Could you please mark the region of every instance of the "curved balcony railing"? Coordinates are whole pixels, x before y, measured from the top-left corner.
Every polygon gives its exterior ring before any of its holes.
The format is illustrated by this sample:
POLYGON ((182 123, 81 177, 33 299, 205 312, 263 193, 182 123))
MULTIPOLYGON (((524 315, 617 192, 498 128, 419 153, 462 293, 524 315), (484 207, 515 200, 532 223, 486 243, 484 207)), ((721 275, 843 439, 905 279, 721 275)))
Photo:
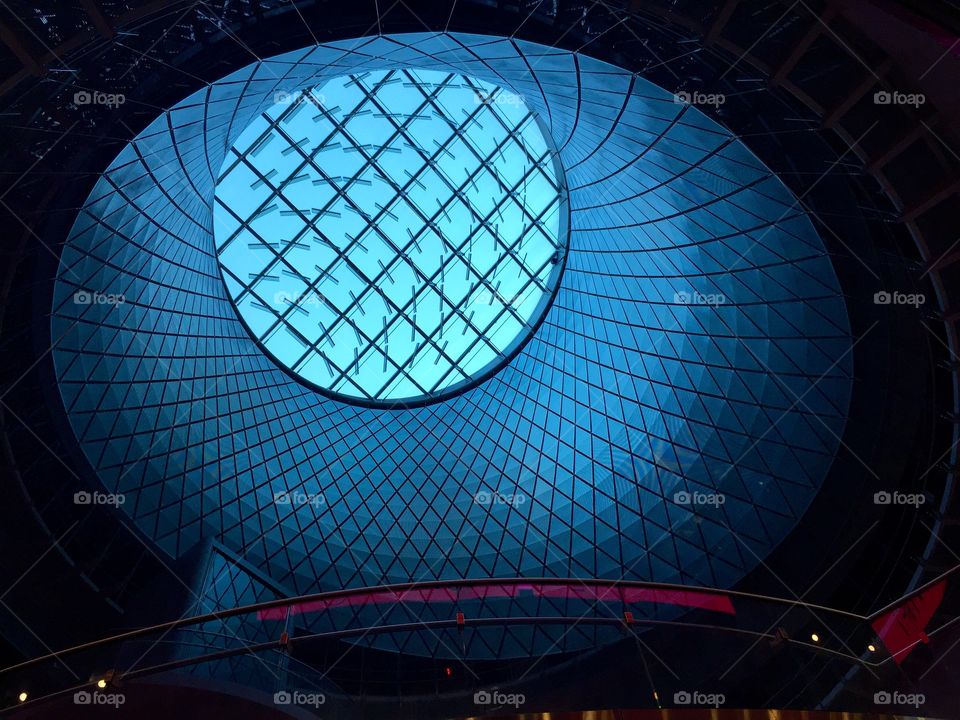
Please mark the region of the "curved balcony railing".
POLYGON ((499 578, 421 582, 338 590, 235 607, 138 628, 36 657, 0 670, 0 679, 6 687, 35 686, 25 702, 15 702, 5 710, 43 702, 95 687, 100 682, 112 684, 195 667, 230 658, 275 653, 288 657, 296 647, 318 640, 360 641, 399 633, 478 632, 486 628, 524 625, 605 627, 636 635, 648 628, 663 627, 737 636, 755 644, 763 640, 792 644, 857 665, 875 668, 898 665, 918 644, 925 643, 960 620, 937 612, 949 584, 960 578, 960 564, 930 583, 869 615, 786 598, 739 591, 644 582, 564 578, 499 578), (395 605, 419 608, 430 606, 433 618, 446 611, 447 618, 399 622, 358 622, 359 614, 349 615, 354 621, 315 632, 294 632, 289 620, 299 616, 332 618, 335 611, 390 607, 395 605), (769 617, 782 617, 790 611, 809 612, 824 632, 809 639, 786 636, 777 623, 769 624, 769 617), (526 614, 503 616, 472 616, 462 609, 477 601, 492 602, 525 600, 526 614), (541 613, 541 599, 570 601, 590 606, 587 612, 563 615, 541 613), (237 617, 258 628, 260 640, 240 636, 224 622, 237 617), (174 643, 180 654, 154 661, 155 649, 174 643), (210 623, 220 623, 229 633, 211 631, 210 623), (176 631, 190 631, 189 638, 174 640, 176 631), (125 667, 122 649, 135 661, 125 667), (146 651, 131 643, 148 642, 146 651))

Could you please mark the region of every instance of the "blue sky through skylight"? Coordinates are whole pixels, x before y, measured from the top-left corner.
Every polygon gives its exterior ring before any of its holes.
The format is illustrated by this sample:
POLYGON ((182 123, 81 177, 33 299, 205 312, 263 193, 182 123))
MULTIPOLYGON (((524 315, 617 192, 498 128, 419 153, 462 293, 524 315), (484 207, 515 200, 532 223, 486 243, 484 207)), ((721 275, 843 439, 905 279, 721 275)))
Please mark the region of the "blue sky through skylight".
POLYGON ((404 69, 373 71, 335 78, 311 90, 277 94, 277 102, 242 132, 225 160, 216 186, 215 235, 219 260, 230 295, 247 327, 277 361, 312 384, 338 395, 367 402, 423 401, 438 398, 490 374, 531 333, 546 309, 558 281, 565 249, 564 196, 557 163, 534 114, 521 97, 486 81, 446 72, 404 69))

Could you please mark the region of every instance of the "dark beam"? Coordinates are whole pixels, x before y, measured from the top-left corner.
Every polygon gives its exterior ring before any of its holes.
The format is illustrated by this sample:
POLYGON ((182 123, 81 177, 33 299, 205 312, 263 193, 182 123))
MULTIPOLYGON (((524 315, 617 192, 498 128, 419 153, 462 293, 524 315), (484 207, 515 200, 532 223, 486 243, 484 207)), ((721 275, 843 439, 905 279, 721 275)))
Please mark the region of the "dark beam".
POLYGON ((109 21, 102 11, 97 0, 81 0, 83 6, 98 32, 104 37, 108 39, 114 37, 114 31, 109 21))
POLYGON ((875 74, 868 73, 858 85, 846 95, 844 99, 826 113, 822 121, 822 127, 831 128, 858 102, 879 82, 877 75, 881 80, 892 66, 892 61, 888 58, 877 68, 875 74))
POLYGON ((955 307, 953 308, 948 308, 943 311, 942 316, 943 321, 946 325, 957 321, 960 317, 960 307, 955 307))
POLYGON ((939 189, 935 190, 924 198, 905 210, 902 214, 900 220, 903 222, 909 222, 915 219, 920 215, 926 212, 950 196, 960 191, 960 180, 952 179, 943 184, 939 189))
POLYGON ((824 25, 830 21, 834 14, 832 7, 825 10, 819 20, 815 18, 812 24, 771 77, 770 83, 776 87, 794 68, 802 57, 825 29, 824 25))
MULTIPOLYGON (((922 124, 917 124, 884 150, 866 162, 865 169, 869 172, 875 172, 908 148, 924 134, 925 130, 922 124)), ((927 123, 931 127, 935 125, 939 116, 934 115, 927 123)))
POLYGON ((10 30, 6 25, 0 23, 0 41, 7 46, 30 73, 40 77, 43 73, 41 65, 17 35, 10 30))
POLYGON ((925 274, 932 272, 938 272, 960 260, 960 248, 952 251, 949 251, 937 258, 929 261, 921 267, 925 274))
POLYGON ((705 44, 712 46, 727 24, 736 8, 739 4, 740 0, 727 0, 711 24, 705 36, 705 44))

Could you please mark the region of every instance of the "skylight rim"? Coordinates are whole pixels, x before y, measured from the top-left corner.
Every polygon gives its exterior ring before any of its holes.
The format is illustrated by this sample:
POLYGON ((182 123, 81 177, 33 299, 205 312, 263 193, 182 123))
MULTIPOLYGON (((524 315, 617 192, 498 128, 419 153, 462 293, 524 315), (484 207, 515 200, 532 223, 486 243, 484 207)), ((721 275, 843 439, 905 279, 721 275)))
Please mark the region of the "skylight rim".
MULTIPOLYGON (((557 224, 557 230, 550 242, 557 249, 551 261, 542 263, 539 273, 527 280, 521 294, 529 293, 531 283, 544 284, 536 304, 516 336, 497 354, 476 370, 467 373, 460 365, 470 359, 483 344, 480 338, 473 341, 445 372, 444 376, 464 375, 460 380, 426 389, 422 393, 401 397, 373 397, 354 382, 360 392, 352 394, 316 382, 290 365, 303 367, 316 359, 309 354, 320 341, 315 341, 295 364, 278 356, 261 337, 284 331, 284 324, 275 324, 269 332, 261 333, 250 325, 236 298, 228 291, 231 303, 240 322, 260 351, 272 360, 276 367, 300 384, 330 399, 356 406, 381 409, 414 408, 452 399, 484 383, 509 365, 540 330, 560 289, 569 253, 570 207, 563 164, 547 124, 535 109, 523 103, 528 118, 516 126, 515 131, 532 122, 547 150, 541 160, 533 162, 526 174, 546 178, 556 193, 555 198, 545 205, 534 221, 524 225, 513 245, 528 243, 530 234, 540 233, 549 238, 554 234, 537 225, 546 218, 547 222, 557 224), (552 175, 546 174, 545 167, 550 167, 552 175)), ((228 159, 235 166, 243 163, 231 147, 221 169, 217 174, 218 182, 233 169, 227 170, 228 159)), ((486 335, 495 330, 508 309, 501 309, 495 320, 483 330, 485 342, 490 342, 486 335)), ((311 94, 336 78, 327 78, 322 85, 309 85, 295 90, 292 94, 311 94)), ((217 266, 221 279, 229 287, 226 269, 220 259, 221 248, 216 244, 217 266)), ((256 117, 258 121, 265 116, 269 124, 279 124, 280 118, 267 112, 276 107, 276 103, 256 117)), ((510 191, 504 194, 522 207, 525 218, 531 209, 510 191)), ((350 386, 349 372, 343 372, 336 379, 341 388, 350 386)), ((387 67, 383 71, 427 71, 426 68, 410 67, 387 67)), ((245 286, 240 298, 248 295, 255 298, 250 285, 240 281, 245 286)), ((271 262, 283 263, 287 250, 283 249, 271 262)), ((475 82, 480 79, 466 74, 444 72, 449 75, 460 76, 475 82)), ((395 375, 379 389, 388 390, 397 379, 395 375)), ((498 90, 509 93, 515 93, 510 87, 497 83, 498 90)), ((367 342, 361 349, 360 362, 371 346, 367 342)), ((254 216, 240 219, 242 224, 253 222, 254 216)), ((483 163, 478 163, 477 170, 490 171, 483 163)), ((511 139, 513 134, 509 132, 501 143, 511 139)), ((371 223, 361 232, 365 233, 376 223, 371 223)), ((441 332, 434 328, 429 335, 441 332)), ((285 178, 281 184, 281 188, 290 178, 285 178)), ((523 263, 517 262, 518 267, 525 268, 523 263)), ((253 149, 252 144, 242 155, 253 149)), ((464 238, 457 237, 457 242, 463 242, 464 238)), ((215 195, 214 205, 220 202, 215 195)), ((503 237, 498 237, 498 242, 504 242, 503 237)), ((258 272, 267 270, 268 264, 258 272)), ((462 307, 462 301, 457 304, 458 309, 462 307)), ((495 84, 484 79, 485 84, 495 84)), ((529 147, 523 150, 529 154, 529 147)))

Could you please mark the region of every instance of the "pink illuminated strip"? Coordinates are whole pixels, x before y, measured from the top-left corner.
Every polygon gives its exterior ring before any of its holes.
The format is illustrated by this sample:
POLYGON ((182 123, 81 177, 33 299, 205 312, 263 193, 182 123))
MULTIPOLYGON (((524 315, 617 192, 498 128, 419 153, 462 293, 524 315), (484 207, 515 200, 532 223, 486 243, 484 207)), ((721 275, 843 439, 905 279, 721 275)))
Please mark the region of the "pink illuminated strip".
POLYGON ((672 590, 652 588, 621 587, 617 585, 589 585, 525 583, 503 583, 441 588, 410 589, 398 592, 384 591, 360 592, 335 598, 310 601, 258 611, 258 620, 282 620, 291 615, 325 611, 337 608, 389 603, 444 603, 453 604, 469 600, 534 597, 604 601, 615 601, 623 603, 656 603, 708 610, 733 615, 737 614, 728 595, 692 590, 672 590))
POLYGON ((942 603, 946 588, 946 580, 941 580, 915 596, 875 619, 872 623, 872 627, 893 657, 896 664, 900 665, 917 646, 930 642, 925 630, 934 614, 942 603))

